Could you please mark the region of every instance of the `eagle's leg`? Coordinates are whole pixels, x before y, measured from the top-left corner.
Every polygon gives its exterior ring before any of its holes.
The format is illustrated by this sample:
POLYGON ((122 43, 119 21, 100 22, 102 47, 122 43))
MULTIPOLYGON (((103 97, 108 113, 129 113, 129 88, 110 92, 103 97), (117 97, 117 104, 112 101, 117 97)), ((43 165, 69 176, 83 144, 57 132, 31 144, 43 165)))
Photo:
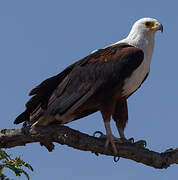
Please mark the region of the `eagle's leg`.
POLYGON ((106 139, 105 148, 108 149, 109 142, 112 146, 112 148, 115 155, 117 155, 118 152, 114 141, 115 138, 112 133, 110 125, 110 122, 105 122, 106 134, 106 139))
POLYGON ((131 138, 127 139, 124 134, 124 128, 121 128, 121 127, 117 125, 117 122, 116 124, 119 134, 121 138, 122 143, 133 143, 141 147, 146 147, 146 143, 147 144, 145 140, 140 140, 136 142, 135 143, 133 138, 131 138))
MULTIPOLYGON (((124 129, 120 127, 117 127, 119 134, 122 139, 126 139, 124 132, 124 129)), ((117 126, 117 125, 116 124, 116 126, 117 126)))
POLYGON ((122 141, 122 143, 129 142, 133 143, 133 138, 127 139, 126 138, 124 132, 124 130, 126 126, 126 124, 128 120, 128 113, 127 100, 125 99, 121 99, 118 101, 117 102, 115 106, 115 109, 112 115, 113 118, 116 123, 116 126, 118 130, 120 137, 122 141))
POLYGON ((117 156, 118 152, 115 144, 115 140, 114 140, 115 138, 112 133, 110 125, 111 113, 110 114, 111 110, 110 112, 108 107, 107 111, 104 107, 101 111, 102 116, 104 121, 106 132, 106 138, 105 149, 107 150, 110 143, 112 147, 112 149, 113 151, 116 156, 117 156))
POLYGON ((114 114, 113 112, 112 116, 116 123, 116 126, 118 130, 119 134, 121 138, 122 139, 118 139, 122 141, 122 143, 133 143, 138 145, 142 147, 145 147, 146 146, 146 142, 145 140, 141 140, 136 142, 135 143, 133 138, 128 139, 125 137, 124 130, 126 126, 126 124, 128 120, 128 112, 127 103, 126 99, 123 99, 119 101, 116 104, 114 114))
POLYGON ((124 128, 118 127, 117 124, 116 122, 116 125, 121 139, 122 143, 127 142, 134 143, 134 138, 130 138, 128 140, 125 136, 124 132, 124 128))

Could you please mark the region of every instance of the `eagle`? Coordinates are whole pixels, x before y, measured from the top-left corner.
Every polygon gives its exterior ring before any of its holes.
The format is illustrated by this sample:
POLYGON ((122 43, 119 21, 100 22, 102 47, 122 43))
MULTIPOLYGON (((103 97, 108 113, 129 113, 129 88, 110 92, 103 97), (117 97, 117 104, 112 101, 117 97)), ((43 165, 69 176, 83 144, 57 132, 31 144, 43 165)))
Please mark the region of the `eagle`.
POLYGON ((69 66, 58 74, 45 80, 40 84, 30 91, 29 96, 32 96, 30 100, 26 103, 26 110, 15 119, 14 123, 17 124, 24 122, 31 122, 31 127, 46 126, 52 123, 57 122, 61 124, 65 124, 70 122, 87 116, 100 110, 103 119, 106 131, 106 139, 105 148, 107 149, 110 143, 114 153, 117 154, 115 142, 116 137, 113 134, 110 125, 111 118, 115 121, 120 137, 117 142, 124 142, 129 140, 125 138, 124 130, 128 121, 128 113, 127 100, 142 84, 147 77, 150 71, 150 64, 154 48, 155 32, 159 30, 163 33, 163 25, 156 19, 146 17, 148 18, 141 18, 134 23, 128 36, 124 39, 101 49, 96 50, 87 56, 69 66))

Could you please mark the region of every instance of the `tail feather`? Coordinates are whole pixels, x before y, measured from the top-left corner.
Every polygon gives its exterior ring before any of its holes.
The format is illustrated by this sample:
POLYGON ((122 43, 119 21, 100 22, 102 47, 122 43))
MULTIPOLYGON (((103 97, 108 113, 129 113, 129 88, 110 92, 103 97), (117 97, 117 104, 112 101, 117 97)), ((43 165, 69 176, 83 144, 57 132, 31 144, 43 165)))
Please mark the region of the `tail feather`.
POLYGON ((29 121, 30 114, 27 110, 22 113, 15 119, 14 124, 18 124, 24 122, 25 121, 29 121))

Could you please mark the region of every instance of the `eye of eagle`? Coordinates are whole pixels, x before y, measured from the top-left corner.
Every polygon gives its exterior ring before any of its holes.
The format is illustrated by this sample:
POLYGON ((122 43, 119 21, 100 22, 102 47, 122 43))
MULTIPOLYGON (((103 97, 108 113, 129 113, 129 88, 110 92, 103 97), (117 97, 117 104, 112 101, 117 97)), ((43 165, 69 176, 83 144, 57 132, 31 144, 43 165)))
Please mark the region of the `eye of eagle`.
POLYGON ((155 24, 151 21, 147 21, 146 23, 145 21, 145 26, 148 27, 148 28, 153 26, 155 24))

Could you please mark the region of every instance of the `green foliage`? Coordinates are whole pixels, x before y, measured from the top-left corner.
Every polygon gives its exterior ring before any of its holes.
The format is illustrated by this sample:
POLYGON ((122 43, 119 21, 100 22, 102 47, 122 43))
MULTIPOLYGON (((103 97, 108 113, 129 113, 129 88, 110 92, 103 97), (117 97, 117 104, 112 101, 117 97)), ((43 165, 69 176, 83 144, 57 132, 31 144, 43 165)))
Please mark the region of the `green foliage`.
POLYGON ((20 157, 15 157, 13 160, 10 155, 7 154, 4 150, 0 149, 0 179, 3 180, 11 180, 3 173, 3 169, 6 168, 7 168, 11 170, 14 172, 16 176, 22 176, 20 175, 24 174, 28 180, 30 180, 30 178, 28 174, 23 168, 25 167, 31 170, 32 172, 33 170, 33 169, 31 165, 23 161, 20 157))

